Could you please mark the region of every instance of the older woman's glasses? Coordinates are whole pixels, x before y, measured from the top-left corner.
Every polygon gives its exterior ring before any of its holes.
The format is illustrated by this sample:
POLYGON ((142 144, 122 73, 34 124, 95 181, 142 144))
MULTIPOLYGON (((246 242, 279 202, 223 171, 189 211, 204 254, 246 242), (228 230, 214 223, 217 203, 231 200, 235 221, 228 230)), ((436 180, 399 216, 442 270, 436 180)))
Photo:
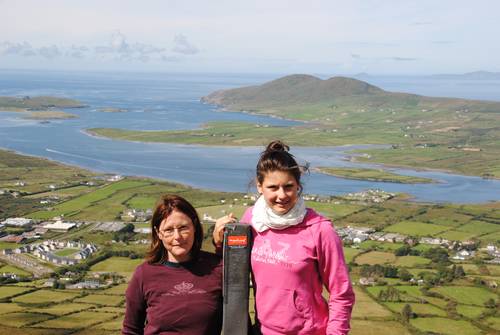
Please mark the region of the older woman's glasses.
POLYGON ((186 225, 185 225, 175 228, 167 228, 163 230, 157 230, 157 233, 165 237, 173 237, 175 233, 176 230, 178 234, 182 236, 185 236, 189 235, 192 230, 192 226, 186 225))

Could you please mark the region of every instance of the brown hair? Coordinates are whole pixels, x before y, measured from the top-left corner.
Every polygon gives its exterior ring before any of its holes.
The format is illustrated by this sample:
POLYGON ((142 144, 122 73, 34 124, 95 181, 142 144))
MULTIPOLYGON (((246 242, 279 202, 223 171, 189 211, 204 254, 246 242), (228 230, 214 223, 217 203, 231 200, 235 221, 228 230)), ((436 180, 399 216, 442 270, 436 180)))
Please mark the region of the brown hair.
POLYGON ((307 165, 303 166, 298 165, 293 155, 289 153, 289 146, 279 140, 276 140, 269 143, 266 148, 261 154, 256 167, 256 177, 259 184, 263 183, 266 173, 274 171, 282 171, 291 173, 294 177, 299 186, 300 190, 302 190, 302 185, 300 181, 301 174, 308 169, 307 165))
POLYGON ((150 247, 146 254, 145 260, 151 264, 164 262, 168 258, 167 251, 158 235, 158 231, 162 221, 170 215, 174 210, 182 213, 188 216, 191 220, 195 229, 195 233, 193 246, 190 252, 191 259, 196 259, 200 251, 203 239, 203 230, 197 213, 194 207, 185 199, 177 195, 163 195, 157 204, 151 221, 151 242, 150 247))

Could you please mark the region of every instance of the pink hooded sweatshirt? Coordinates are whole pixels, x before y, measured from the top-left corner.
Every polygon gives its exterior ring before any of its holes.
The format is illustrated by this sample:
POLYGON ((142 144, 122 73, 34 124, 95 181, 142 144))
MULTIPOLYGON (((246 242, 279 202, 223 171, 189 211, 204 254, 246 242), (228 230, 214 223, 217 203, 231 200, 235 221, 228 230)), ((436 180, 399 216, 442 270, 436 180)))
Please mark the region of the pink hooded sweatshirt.
MULTIPOLYGON (((261 233, 253 230, 254 235, 251 260, 256 306, 256 318, 260 324, 260 330, 263 335, 293 334, 300 335, 341 335, 349 333, 351 312, 355 299, 344 257, 341 242, 330 221, 309 208, 302 223, 282 230, 269 229, 261 233), (328 302, 322 297, 323 285, 330 292, 328 302)), ((250 225, 253 206, 245 212, 241 221, 250 225)))

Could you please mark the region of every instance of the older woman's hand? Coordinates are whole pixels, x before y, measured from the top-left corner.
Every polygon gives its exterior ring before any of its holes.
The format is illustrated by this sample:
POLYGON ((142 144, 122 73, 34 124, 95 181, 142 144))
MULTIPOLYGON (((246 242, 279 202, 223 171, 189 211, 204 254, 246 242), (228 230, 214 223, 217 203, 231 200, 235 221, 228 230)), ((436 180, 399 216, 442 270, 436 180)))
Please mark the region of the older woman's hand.
POLYGON ((213 241, 215 246, 218 247, 222 245, 223 241, 223 235, 224 229, 226 224, 233 223, 235 223, 237 220, 233 213, 231 213, 218 219, 216 221, 213 233, 213 241))

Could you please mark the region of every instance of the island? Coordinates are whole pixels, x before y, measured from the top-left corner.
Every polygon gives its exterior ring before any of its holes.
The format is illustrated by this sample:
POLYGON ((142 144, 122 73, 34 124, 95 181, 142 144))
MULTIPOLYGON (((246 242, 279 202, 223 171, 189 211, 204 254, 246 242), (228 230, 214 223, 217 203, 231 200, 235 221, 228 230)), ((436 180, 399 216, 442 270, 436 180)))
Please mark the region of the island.
POLYGON ((40 96, 32 97, 28 96, 20 97, 0 96, 0 112, 28 112, 29 114, 23 117, 27 119, 43 120, 60 119, 68 119, 77 118, 77 115, 57 110, 63 108, 81 108, 87 106, 76 100, 67 98, 47 96, 40 96))
POLYGON ((500 131, 500 102, 449 98, 429 97, 413 94, 386 91, 361 80, 344 77, 334 77, 325 80, 309 75, 290 75, 260 85, 217 91, 201 98, 201 102, 215 105, 226 111, 253 113, 301 121, 299 125, 286 127, 242 122, 211 122, 204 125, 202 129, 179 131, 133 131, 121 129, 88 129, 89 134, 125 140, 213 145, 261 145, 274 139, 279 138, 294 146, 331 146, 353 144, 389 144, 388 148, 367 149, 359 152, 366 154, 356 160, 402 167, 434 169, 469 175, 475 175, 487 178, 500 178, 500 131))
POLYGON ((433 183, 433 179, 401 175, 381 169, 356 168, 354 167, 319 167, 314 169, 314 171, 335 176, 346 179, 361 180, 379 182, 404 183, 405 184, 428 183, 433 183))
POLYGON ((127 112, 128 110, 123 108, 109 107, 103 107, 98 109, 99 112, 114 113, 120 113, 127 112))

